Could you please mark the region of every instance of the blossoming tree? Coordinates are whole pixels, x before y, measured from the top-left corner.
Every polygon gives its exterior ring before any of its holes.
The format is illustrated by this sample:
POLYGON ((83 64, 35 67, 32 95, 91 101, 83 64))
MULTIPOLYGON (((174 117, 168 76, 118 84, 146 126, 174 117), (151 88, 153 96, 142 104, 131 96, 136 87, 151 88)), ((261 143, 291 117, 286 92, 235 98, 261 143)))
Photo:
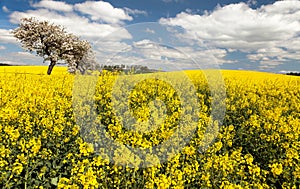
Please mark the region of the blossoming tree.
POLYGON ((64 60, 68 65, 68 72, 74 73, 77 69, 80 64, 82 64, 82 60, 87 56, 91 50, 91 46, 88 41, 81 40, 76 36, 72 34, 66 32, 64 28, 58 25, 51 24, 47 21, 39 21, 34 18, 23 18, 18 28, 17 28, 12 32, 15 37, 22 43, 22 47, 27 50, 31 52, 35 51, 37 55, 43 57, 44 61, 50 61, 48 69, 47 74, 50 75, 54 66, 57 64, 58 60, 64 60))

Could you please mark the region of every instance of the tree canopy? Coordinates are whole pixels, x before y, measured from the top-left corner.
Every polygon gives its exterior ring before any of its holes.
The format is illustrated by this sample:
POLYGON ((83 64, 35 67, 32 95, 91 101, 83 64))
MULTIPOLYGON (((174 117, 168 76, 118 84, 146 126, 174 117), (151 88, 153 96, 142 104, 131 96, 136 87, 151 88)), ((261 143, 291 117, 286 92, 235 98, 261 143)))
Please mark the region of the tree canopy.
POLYGON ((31 52, 35 51, 37 55, 43 57, 44 61, 50 61, 48 69, 47 74, 50 75, 54 66, 56 65, 59 60, 63 60, 67 63, 69 68, 69 72, 74 73, 81 64, 82 68, 83 60, 87 58, 91 52, 91 46, 88 41, 82 40, 78 37, 72 34, 66 32, 62 26, 52 24, 47 21, 39 21, 34 18, 23 18, 18 28, 17 28, 12 32, 15 37, 22 43, 22 47, 27 50, 31 52))

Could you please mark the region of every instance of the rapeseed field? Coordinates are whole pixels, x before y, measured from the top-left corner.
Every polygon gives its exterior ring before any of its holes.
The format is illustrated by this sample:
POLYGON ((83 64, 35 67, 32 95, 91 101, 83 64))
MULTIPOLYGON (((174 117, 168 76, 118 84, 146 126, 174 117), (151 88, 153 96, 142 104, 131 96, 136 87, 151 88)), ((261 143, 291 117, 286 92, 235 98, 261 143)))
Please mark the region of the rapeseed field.
MULTIPOLYGON (((11 67, 0 67, 0 188, 7 188, 157 188, 161 189, 176 188, 299 188, 300 182, 300 77, 249 71, 221 71, 226 93, 218 97, 221 103, 213 102, 210 87, 201 71, 185 71, 184 73, 193 85, 185 85, 184 80, 171 78, 169 83, 160 79, 160 75, 154 76, 149 75, 134 86, 125 83, 126 77, 108 72, 99 73, 95 81, 94 92, 90 97, 94 100, 91 107, 87 98, 78 98, 78 104, 74 104, 74 83, 79 82, 76 75, 68 74, 65 67, 55 67, 51 76, 45 74, 46 67, 29 66, 11 67), (221 123, 215 120, 211 115, 214 110, 212 104, 217 104, 214 108, 225 108, 221 123), (177 137, 172 137, 180 124, 179 134, 189 141, 179 141, 176 150, 169 144, 176 144, 177 137), (156 153, 136 154, 132 152, 152 151, 156 149, 156 153), (151 148, 162 144, 167 140, 172 141, 161 148, 151 148), (140 149, 136 151, 124 150, 121 146, 140 149), (130 100, 124 101, 124 94, 128 94, 130 100), (110 145, 110 141, 116 141, 119 145, 110 145), (172 87, 170 83, 178 84, 178 88, 172 87), (117 81, 121 87, 114 87, 117 81), (194 90, 194 94, 188 92, 194 90), (95 123, 101 124, 101 128, 95 123), (180 88, 184 91, 176 90, 180 88)), ((158 73, 167 78, 177 75, 170 73, 158 73)), ((88 87, 88 83, 81 83, 82 90, 88 87)), ((135 75, 130 78, 135 79, 143 76, 135 75)))

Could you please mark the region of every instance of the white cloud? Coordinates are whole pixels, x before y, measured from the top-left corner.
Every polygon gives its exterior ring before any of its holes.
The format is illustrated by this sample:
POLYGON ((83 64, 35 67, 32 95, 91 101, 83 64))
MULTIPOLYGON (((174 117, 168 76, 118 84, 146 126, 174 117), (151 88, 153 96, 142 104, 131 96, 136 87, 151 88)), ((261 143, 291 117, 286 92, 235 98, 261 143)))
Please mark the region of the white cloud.
POLYGON ((262 48, 258 50, 253 54, 251 54, 247 55, 248 59, 252 61, 258 61, 262 63, 260 64, 273 65, 278 65, 283 63, 289 60, 300 60, 300 53, 296 51, 292 52, 281 48, 276 47, 272 47, 270 48, 262 48))
POLYGON ((171 47, 161 44, 156 43, 147 39, 142 40, 133 43, 134 50, 147 61, 155 60, 160 62, 162 64, 167 64, 164 66, 174 66, 178 69, 197 67, 200 68, 214 67, 221 64, 226 63, 232 63, 232 61, 225 60, 226 50, 220 49, 198 49, 188 46, 175 47, 171 47), (167 60, 167 62, 164 61, 167 60))
POLYGON ((169 26, 178 26, 184 29, 185 33, 177 35, 184 39, 192 40, 196 41, 200 44, 204 42, 211 47, 231 49, 229 51, 239 50, 248 53, 252 53, 247 57, 252 61, 256 60, 265 65, 280 64, 288 59, 300 60, 299 52, 300 28, 300 1, 278 1, 273 4, 268 5, 255 9, 250 8, 249 5, 255 3, 255 1, 249 1, 248 4, 244 3, 233 4, 227 5, 223 7, 219 6, 214 10, 203 15, 199 15, 183 12, 178 14, 173 18, 161 18, 159 23, 169 26))
POLYGON ((24 63, 15 61, 7 60, 6 60, 1 57, 0 58, 0 63, 11 65, 26 65, 24 63))
POLYGON ((294 71, 288 70, 280 70, 278 73, 284 74, 289 73, 297 73, 300 71, 298 70, 292 70, 294 71))
POLYGON ((281 15, 270 15, 263 11, 251 9, 245 3, 240 3, 238 4, 232 4, 217 9, 208 15, 192 15, 184 12, 179 14, 174 18, 162 19, 159 21, 164 24, 175 26, 180 26, 187 30, 187 34, 188 34, 201 39, 213 41, 216 45, 231 48, 231 47, 236 48, 238 42, 244 49, 251 50, 255 49, 260 46, 263 46, 263 43, 288 39, 294 36, 296 32, 299 32, 300 28, 300 23, 295 21, 291 21, 287 19, 283 19, 281 15), (248 47, 242 44, 247 42, 248 47))
POLYGON ((295 37, 297 38, 292 38, 288 40, 284 41, 280 44, 278 46, 288 49, 291 51, 298 52, 300 51, 300 37, 295 37))
POLYGON ((0 43, 16 43, 14 44, 18 43, 15 37, 12 37, 14 36, 10 33, 11 31, 12 30, 0 29, 0 43))
POLYGON ((0 50, 5 50, 7 48, 4 46, 0 46, 0 50))
POLYGON ((14 55, 21 57, 32 59, 32 58, 36 58, 37 56, 31 53, 27 52, 16 52, 14 55))
POLYGON ((117 24, 124 20, 128 20, 131 21, 132 17, 127 14, 123 9, 113 7, 110 3, 102 1, 85 1, 87 2, 76 4, 74 5, 75 9, 81 12, 90 16, 92 20, 97 21, 103 21, 107 23, 116 24, 117 24))
POLYGON ((96 49, 102 52, 106 52, 115 53, 123 51, 130 48, 131 46, 123 42, 115 41, 98 41, 100 42, 96 42, 94 43, 95 49, 96 49))
POLYGON ((70 5, 64 2, 59 1, 47 0, 41 0, 40 2, 33 4, 32 3, 32 7, 39 8, 46 8, 52 10, 68 12, 71 12, 73 9, 72 5, 70 5))
POLYGON ((258 66, 259 70, 262 71, 270 69, 274 69, 276 66, 265 65, 261 64, 262 65, 258 66))
POLYGON ((234 63, 234 62, 230 60, 226 60, 225 58, 227 54, 226 50, 217 48, 211 48, 195 49, 191 47, 178 47, 177 49, 184 53, 189 57, 193 59, 197 64, 207 66, 220 65, 226 63, 234 63))
MULTIPOLYGON (((283 1, 276 1, 274 4, 262 6, 261 9, 261 11, 264 11, 268 13, 269 14, 281 15, 285 16, 294 14, 298 12, 300 8, 300 2, 297 0, 287 0, 283 1)), ((298 19, 299 20, 300 20, 299 16, 298 19)))
POLYGON ((145 32, 153 34, 155 34, 155 31, 149 28, 146 28, 145 32))
POLYGON ((2 6, 2 8, 3 12, 8 13, 11 11, 5 6, 2 6))
POLYGON ((257 1, 255 0, 248 0, 247 3, 249 6, 254 5, 258 4, 257 3, 257 1))
POLYGON ((148 12, 141 10, 135 9, 131 9, 126 7, 124 9, 127 14, 134 15, 140 15, 138 14, 145 15, 146 17, 147 13, 148 12))
POLYGON ((0 61, 1 63, 14 64, 18 65, 22 64, 35 65, 33 64, 38 65, 36 64, 42 65, 43 63, 43 59, 40 57, 33 55, 35 54, 31 54, 28 52, 10 52, 12 53, 7 53, 0 56, 0 61))

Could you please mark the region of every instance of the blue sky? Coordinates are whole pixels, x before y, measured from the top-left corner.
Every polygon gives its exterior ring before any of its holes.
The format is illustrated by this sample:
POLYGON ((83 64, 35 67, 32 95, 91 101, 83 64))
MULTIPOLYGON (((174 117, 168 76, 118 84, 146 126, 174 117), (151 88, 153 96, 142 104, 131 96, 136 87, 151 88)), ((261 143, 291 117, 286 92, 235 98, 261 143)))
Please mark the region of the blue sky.
POLYGON ((190 0, 127 0, 91 1, 73 0, 67 1, 41 0, 1 0, 0 5, 0 62, 12 64, 26 64, 41 65, 43 59, 25 51, 15 39, 11 36, 10 31, 18 26, 19 20, 24 17, 35 17, 39 20, 47 20, 53 23, 64 26, 68 32, 73 33, 91 42, 98 61, 103 64, 105 63, 144 64, 165 69, 196 69, 210 67, 217 67, 223 69, 240 69, 276 72, 295 71, 300 71, 300 1, 290 0, 281 1, 265 0, 260 1, 250 0, 245 1, 227 0, 212 0, 208 1, 190 0))

